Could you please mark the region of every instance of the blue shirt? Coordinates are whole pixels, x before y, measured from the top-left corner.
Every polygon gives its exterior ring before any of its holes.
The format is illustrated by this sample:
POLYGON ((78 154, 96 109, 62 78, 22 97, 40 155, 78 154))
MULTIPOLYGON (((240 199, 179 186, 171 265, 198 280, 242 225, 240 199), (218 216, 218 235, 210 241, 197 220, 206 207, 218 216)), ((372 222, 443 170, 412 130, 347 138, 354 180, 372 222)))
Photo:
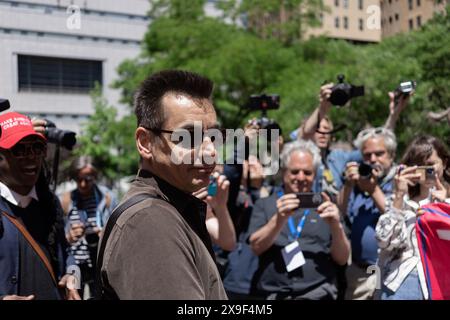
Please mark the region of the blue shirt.
MULTIPOLYGON (((376 206, 371 196, 364 193, 359 188, 355 187, 351 193, 348 205, 348 215, 352 224, 351 229, 351 236, 352 260, 358 263, 371 265, 376 263, 378 256, 378 245, 375 236, 375 228, 381 213, 376 206)), ((392 177, 380 185, 381 188, 386 197, 392 193, 393 185, 392 177)))
MULTIPOLYGON (((349 151, 337 150, 331 150, 326 159, 326 161, 328 168, 331 172, 333 177, 333 183, 336 189, 336 190, 340 190, 343 184, 343 178, 342 176, 348 162, 352 162, 353 161, 358 162, 362 162, 362 153, 358 150, 349 151)), ((326 168, 322 163, 317 172, 313 189, 315 192, 319 192, 323 190, 322 183, 323 173, 326 168)))

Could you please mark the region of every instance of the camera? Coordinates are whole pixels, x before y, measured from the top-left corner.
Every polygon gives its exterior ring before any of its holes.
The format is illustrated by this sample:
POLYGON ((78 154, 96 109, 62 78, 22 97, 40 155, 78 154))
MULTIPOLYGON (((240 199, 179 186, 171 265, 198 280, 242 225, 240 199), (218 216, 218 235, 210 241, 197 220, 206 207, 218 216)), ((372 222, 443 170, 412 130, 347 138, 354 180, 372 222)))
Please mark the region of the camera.
POLYGON ((433 166, 420 166, 416 168, 416 173, 420 174, 420 181, 424 182, 425 181, 434 180, 435 178, 435 170, 433 166))
POLYGON ((363 96, 365 93, 364 86, 355 86, 351 84, 344 83, 345 76, 341 74, 337 76, 338 83, 332 87, 332 92, 330 96, 329 100, 333 105, 338 106, 343 106, 351 99, 355 97, 363 96))
POLYGON ((370 178, 372 174, 373 166, 364 162, 362 162, 359 166, 358 170, 359 172, 360 177, 365 179, 369 179, 370 178))
POLYGON ((46 138, 47 138, 49 143, 53 143, 59 145, 60 145, 69 150, 72 150, 74 145, 76 144, 76 133, 72 131, 63 130, 56 128, 56 126, 52 121, 45 119, 47 123, 45 133, 46 138))
POLYGON ((269 95, 265 94, 260 94, 262 95, 251 95, 249 101, 247 105, 247 108, 251 110, 274 110, 279 109, 280 105, 280 96, 277 94, 273 94, 269 95))
POLYGON ((402 96, 406 97, 410 95, 412 91, 414 91, 417 85, 416 81, 408 81, 400 83, 399 87, 396 89, 394 94, 395 96, 395 101, 397 102, 401 96, 402 96))
POLYGON ((2 112, 9 109, 10 107, 10 105, 9 100, 0 98, 0 112, 2 112))
POLYGON ((297 198, 301 201, 300 202, 299 208, 312 209, 314 209, 318 207, 324 202, 323 199, 322 195, 319 193, 296 193, 297 198))

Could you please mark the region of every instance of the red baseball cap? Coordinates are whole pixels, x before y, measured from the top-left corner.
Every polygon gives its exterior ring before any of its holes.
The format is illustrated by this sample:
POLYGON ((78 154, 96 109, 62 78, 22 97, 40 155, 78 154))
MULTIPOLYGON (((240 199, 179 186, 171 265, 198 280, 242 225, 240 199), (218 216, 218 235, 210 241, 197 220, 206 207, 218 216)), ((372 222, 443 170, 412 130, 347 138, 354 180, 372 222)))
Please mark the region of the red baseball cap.
POLYGON ((15 112, 9 112, 4 114, 0 115, 0 125, 1 129, 0 136, 0 148, 6 149, 10 149, 12 147, 25 137, 32 136, 36 136, 46 141, 45 136, 35 131, 31 121, 28 117, 19 113, 15 112))

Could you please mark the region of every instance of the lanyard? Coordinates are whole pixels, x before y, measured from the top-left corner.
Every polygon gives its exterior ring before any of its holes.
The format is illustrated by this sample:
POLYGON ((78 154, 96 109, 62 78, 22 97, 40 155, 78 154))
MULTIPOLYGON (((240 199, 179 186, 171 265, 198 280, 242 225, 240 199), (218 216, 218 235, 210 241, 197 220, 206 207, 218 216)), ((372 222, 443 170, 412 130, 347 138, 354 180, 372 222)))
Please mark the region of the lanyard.
POLYGON ((306 210, 305 209, 304 214, 298 224, 296 228, 294 224, 294 219, 291 217, 289 217, 288 222, 290 232, 294 239, 295 240, 299 239, 304 227, 306 220, 306 219, 310 212, 310 210, 306 210))
MULTIPOLYGON (((307 216, 310 214, 310 210, 305 210, 303 215, 298 224, 295 228, 294 219, 291 217, 293 216, 289 217, 288 222, 289 229, 293 240, 295 240, 299 239, 303 230, 304 226, 305 225, 307 216)), ((283 197, 284 192, 280 190, 277 194, 279 199, 282 195, 283 197)))

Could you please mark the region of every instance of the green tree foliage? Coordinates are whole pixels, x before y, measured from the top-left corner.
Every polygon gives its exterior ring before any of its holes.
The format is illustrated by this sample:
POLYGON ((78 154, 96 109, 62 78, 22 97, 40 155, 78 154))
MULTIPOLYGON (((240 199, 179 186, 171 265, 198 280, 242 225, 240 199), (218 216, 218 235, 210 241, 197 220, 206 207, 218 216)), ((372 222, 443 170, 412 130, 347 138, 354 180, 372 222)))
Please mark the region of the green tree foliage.
MULTIPOLYGON (((161 0, 152 2, 154 6, 150 13, 153 19, 143 41, 142 51, 139 57, 125 61, 118 69, 120 77, 113 85, 122 91, 122 100, 132 106, 133 95, 140 82, 151 73, 164 69, 177 68, 197 72, 210 78, 215 82, 214 101, 219 118, 224 127, 232 128, 241 127, 249 117, 260 116, 243 108, 250 94, 277 93, 281 94, 281 108, 276 111, 269 111, 269 116, 280 122, 286 137, 317 106, 319 89, 325 81, 336 81, 336 75, 342 73, 346 75, 346 80, 357 85, 365 85, 366 96, 354 99, 347 107, 332 109, 331 116, 336 124, 347 124, 347 130, 338 134, 338 139, 351 139, 360 130, 369 124, 376 126, 383 125, 388 115, 388 91, 394 90, 402 80, 416 80, 418 84, 417 92, 401 116, 396 129, 400 147, 400 155, 408 142, 419 133, 430 133, 445 139, 450 133, 447 122, 433 123, 427 120, 426 113, 448 107, 450 95, 450 35, 448 14, 439 15, 419 30, 391 37, 378 44, 362 45, 319 37, 304 41, 295 41, 289 45, 277 38, 264 39, 249 31, 204 15, 201 9, 206 1, 161 0)), ((91 154, 104 161, 109 177, 122 174, 132 174, 137 162, 134 138, 135 121, 129 117, 119 122, 104 101, 97 97, 96 112, 86 128, 87 137, 82 139, 82 148, 78 152, 91 154)), ((236 10, 236 3, 223 1, 222 6, 236 10)), ((274 1, 260 1, 268 5, 274 1)), ((249 4, 253 1, 242 1, 249 4)))
POLYGON ((291 45, 301 40, 306 30, 311 27, 316 27, 320 25, 320 19, 319 14, 326 10, 322 0, 242 0, 238 10, 242 13, 247 14, 251 22, 250 29, 256 32, 256 34, 269 38, 275 37, 280 40, 286 45, 291 45))
POLYGON ((135 115, 129 115, 117 120, 117 112, 115 108, 108 105, 107 101, 101 96, 101 91, 98 86, 91 94, 93 100, 95 111, 83 128, 82 133, 78 138, 78 144, 74 154, 75 156, 84 155, 89 155, 93 157, 102 175, 110 182, 116 181, 125 175, 130 175, 136 172, 138 164, 138 156, 135 145, 134 136, 134 132, 136 125, 135 115))

